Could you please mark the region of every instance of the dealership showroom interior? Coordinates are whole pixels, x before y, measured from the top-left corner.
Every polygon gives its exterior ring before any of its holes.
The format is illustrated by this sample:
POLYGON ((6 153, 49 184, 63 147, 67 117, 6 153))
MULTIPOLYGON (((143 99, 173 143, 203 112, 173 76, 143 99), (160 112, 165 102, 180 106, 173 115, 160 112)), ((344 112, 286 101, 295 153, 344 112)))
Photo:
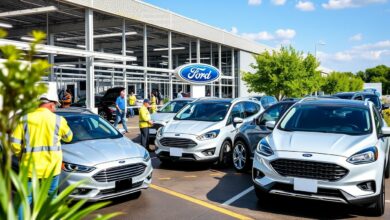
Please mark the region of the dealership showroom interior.
MULTIPOLYGON (((328 92, 325 86, 295 95, 283 91, 302 90, 296 80, 289 86, 280 81, 293 81, 289 75, 277 79, 277 75, 260 73, 274 68, 260 66, 276 64, 266 60, 277 56, 279 49, 294 57, 293 48, 275 46, 271 41, 261 41, 247 34, 230 31, 197 20, 196 13, 213 13, 204 5, 205 10, 183 15, 154 5, 154 1, 130 0, 0 0, 0 169, 0 219, 303 219, 343 219, 347 218, 370 219, 390 219, 390 196, 384 192, 390 187, 390 110, 390 67, 386 76, 372 81, 361 81, 357 89, 328 92), (251 81, 257 74, 256 83, 262 84, 264 79, 270 85, 257 86, 251 81), (283 88, 271 88, 277 80, 283 88)), ((315 54, 298 54, 295 58, 280 57, 279 69, 301 59, 318 81, 302 85, 323 83, 337 73, 316 61, 326 56, 319 50, 325 43, 315 43, 315 54)), ((313 4, 312 1, 272 1, 272 5, 296 4, 313 4)), ((244 1, 245 5, 261 7, 269 1, 244 1)), ((217 10, 224 10, 227 17, 236 15, 222 6, 217 10)), ((349 1, 329 0, 340 7, 349 1)), ((279 40, 276 33, 267 37, 275 41, 279 40)), ((351 0, 359 7, 362 2, 351 0)), ((390 49, 380 53, 389 54, 390 49)))

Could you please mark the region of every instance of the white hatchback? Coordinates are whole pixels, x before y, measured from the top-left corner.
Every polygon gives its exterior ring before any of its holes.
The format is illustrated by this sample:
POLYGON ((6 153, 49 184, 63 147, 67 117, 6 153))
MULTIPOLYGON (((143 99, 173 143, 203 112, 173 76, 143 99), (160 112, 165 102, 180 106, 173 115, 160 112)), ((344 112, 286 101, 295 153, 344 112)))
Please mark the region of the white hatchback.
POLYGON ((208 99, 201 99, 188 104, 181 110, 177 114, 166 126, 159 129, 157 135, 155 143, 157 148, 156 153, 162 162, 175 161, 179 160, 184 161, 192 161, 213 162, 217 161, 221 164, 228 165, 231 161, 232 145, 232 141, 237 133, 239 128, 243 122, 252 120, 261 113, 259 104, 252 100, 243 98, 239 99, 224 99, 210 98, 208 99))

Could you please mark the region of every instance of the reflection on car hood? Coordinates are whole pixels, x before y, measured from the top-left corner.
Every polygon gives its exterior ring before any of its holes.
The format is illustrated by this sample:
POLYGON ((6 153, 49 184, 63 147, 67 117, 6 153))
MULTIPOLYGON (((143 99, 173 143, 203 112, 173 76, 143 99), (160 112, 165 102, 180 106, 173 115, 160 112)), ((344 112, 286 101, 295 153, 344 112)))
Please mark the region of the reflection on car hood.
POLYGON ((314 153, 336 155, 346 157, 348 157, 367 147, 372 146, 376 144, 375 138, 371 135, 366 135, 356 136, 341 134, 328 133, 308 132, 287 132, 279 130, 274 130, 273 134, 269 136, 270 140, 269 141, 272 147, 275 147, 277 151, 294 151, 310 153, 314 153))
POLYGON ((187 120, 189 121, 183 120, 174 120, 167 124, 164 130, 164 133, 174 133, 187 134, 200 135, 211 130, 218 129, 218 124, 221 122, 211 122, 199 121, 195 121, 187 120))
POLYGON ((73 144, 69 144, 63 145, 63 160, 66 162, 83 165, 92 166, 99 164, 122 159, 134 158, 139 157, 143 157, 143 149, 128 139, 124 137, 116 139, 102 139, 83 141, 78 142, 73 144))
POLYGON ((152 121, 159 122, 163 122, 165 123, 173 118, 177 114, 175 113, 155 113, 151 115, 151 117, 152 121))

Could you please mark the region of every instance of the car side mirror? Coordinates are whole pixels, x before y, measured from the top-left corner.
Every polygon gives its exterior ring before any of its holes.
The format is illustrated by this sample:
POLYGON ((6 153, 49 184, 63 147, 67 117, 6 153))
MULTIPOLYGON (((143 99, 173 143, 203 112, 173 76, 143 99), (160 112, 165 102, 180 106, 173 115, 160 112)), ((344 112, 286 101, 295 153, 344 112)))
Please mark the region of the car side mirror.
POLYGON ((244 122, 244 120, 242 118, 236 117, 233 119, 234 124, 240 124, 244 122))
POLYGON ((266 123, 266 127, 271 130, 273 130, 275 127, 276 122, 274 121, 267 121, 266 123))
POLYGON ((381 131, 382 131, 381 137, 390 137, 390 127, 382 127, 381 131))
POLYGON ((389 104, 382 104, 382 110, 385 110, 390 108, 389 104))

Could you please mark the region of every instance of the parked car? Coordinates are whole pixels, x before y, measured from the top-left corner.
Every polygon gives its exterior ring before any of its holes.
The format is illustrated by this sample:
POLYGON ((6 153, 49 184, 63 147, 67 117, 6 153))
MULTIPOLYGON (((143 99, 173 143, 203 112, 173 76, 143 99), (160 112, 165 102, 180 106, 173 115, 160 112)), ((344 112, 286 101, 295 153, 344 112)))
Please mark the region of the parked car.
MULTIPOLYGON (((84 97, 80 99, 76 102, 71 104, 70 106, 73 107, 79 107, 86 108, 86 97, 84 97)), ((100 102, 103 96, 104 95, 95 95, 95 105, 98 105, 100 102)))
POLYGON ((153 126, 149 130, 149 137, 153 140, 156 136, 157 130, 161 127, 165 126, 176 114, 179 110, 180 110, 187 104, 195 100, 194 98, 179 98, 169 102, 164 105, 155 113, 151 115, 151 118, 153 122, 153 126))
POLYGON ((383 107, 380 98, 375 93, 367 92, 344 92, 342 93, 338 93, 333 96, 335 96, 340 98, 343 99, 362 100, 362 101, 367 99, 375 104, 375 106, 378 110, 380 113, 383 107))
POLYGON ((273 130, 266 128, 266 123, 270 121, 278 121, 281 116, 294 104, 299 100, 297 99, 294 100, 282 101, 275 104, 269 107, 256 118, 252 121, 246 122, 240 127, 238 132, 234 139, 234 143, 232 156, 233 164, 234 168, 239 172, 243 172, 251 168, 253 156, 258 143, 263 138, 269 135, 273 130))
POLYGON ((232 144, 239 127, 244 122, 251 121, 260 114, 260 105, 255 101, 248 99, 230 99, 204 98, 188 104, 176 114, 176 115, 168 124, 157 131, 157 136, 155 142, 157 148, 156 153, 162 162, 181 160, 183 161, 216 162, 222 165, 226 165, 231 162, 232 144))
POLYGON ((115 103, 117 98, 120 94, 120 92, 125 89, 122 87, 115 87, 107 90, 103 97, 101 99, 99 103, 96 103, 96 107, 98 108, 98 114, 102 117, 109 121, 115 120, 116 110, 115 103))
POLYGON ((267 127, 274 130, 271 134, 260 141, 257 147, 253 163, 252 175, 256 194, 259 199, 266 201, 270 194, 356 205, 360 205, 369 208, 373 214, 380 216, 384 213, 385 199, 385 178, 389 178, 389 144, 390 128, 385 124, 383 119, 373 103, 366 101, 320 99, 316 100, 311 99, 301 101, 292 106, 277 123, 273 122, 266 123, 267 127))
POLYGON ((262 112, 270 106, 278 102, 276 98, 273 96, 253 96, 250 98, 255 98, 259 103, 260 104, 262 109, 261 108, 261 112, 262 112))
POLYGON ((78 108, 59 109, 56 114, 63 116, 67 121, 74 135, 71 143, 62 143, 63 157, 63 162, 61 175, 62 189, 81 180, 87 180, 84 184, 80 186, 72 193, 71 198, 76 199, 86 199, 90 201, 94 201, 103 200, 133 193, 140 195, 142 189, 147 189, 151 182, 153 170, 149 153, 144 148, 125 137, 109 123, 97 115, 87 110, 78 108))

